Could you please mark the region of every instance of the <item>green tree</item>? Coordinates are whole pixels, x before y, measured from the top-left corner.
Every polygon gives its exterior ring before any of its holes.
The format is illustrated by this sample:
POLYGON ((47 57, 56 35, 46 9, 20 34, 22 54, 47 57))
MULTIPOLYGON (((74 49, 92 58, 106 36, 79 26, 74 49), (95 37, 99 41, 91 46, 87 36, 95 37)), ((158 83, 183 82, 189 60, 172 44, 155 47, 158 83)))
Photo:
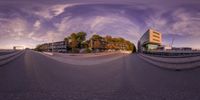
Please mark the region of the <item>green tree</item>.
POLYGON ((112 42, 112 37, 110 36, 106 36, 105 38, 106 42, 109 42, 107 43, 112 42))
POLYGON ((103 39, 104 38, 99 35, 96 34, 94 35, 90 38, 90 44, 91 48, 96 49, 102 49, 103 47, 103 43, 102 45, 103 39))
POLYGON ((95 34, 96 35, 93 35, 91 39, 94 40, 100 40, 104 38, 99 35, 95 34))
POLYGON ((84 41, 85 41, 86 37, 87 34, 84 32, 78 32, 77 35, 77 39, 79 43, 80 41, 80 43, 84 41))
POLYGON ((85 48, 89 48, 89 42, 87 41, 85 41, 81 43, 82 47, 85 48))
POLYGON ((42 47, 41 49, 42 45, 37 45, 35 49, 37 51, 41 52, 42 51, 42 47))
POLYGON ((96 49, 101 49, 101 45, 102 47, 100 40, 95 40, 93 44, 93 48, 96 49))
POLYGON ((42 45, 37 45, 35 49, 37 51, 43 52, 44 51, 48 51, 48 44, 40 44, 42 45))
POLYGON ((69 37, 65 38, 65 41, 68 41, 68 44, 72 51, 72 52, 76 52, 80 50, 77 49, 81 49, 83 46, 82 45, 86 38, 86 34, 87 35, 85 32, 79 32, 77 33, 72 33, 69 37))
POLYGON ((64 39, 65 43, 68 43, 69 41, 69 37, 65 37, 64 39))
POLYGON ((74 54, 77 50, 76 49, 78 46, 77 34, 76 33, 72 33, 68 39, 69 39, 69 46, 71 49, 73 53, 74 51, 74 54))
POLYGON ((84 32, 79 32, 75 35, 77 35, 78 47, 79 48, 81 49, 82 47, 82 42, 86 40, 86 35, 88 35, 84 32))

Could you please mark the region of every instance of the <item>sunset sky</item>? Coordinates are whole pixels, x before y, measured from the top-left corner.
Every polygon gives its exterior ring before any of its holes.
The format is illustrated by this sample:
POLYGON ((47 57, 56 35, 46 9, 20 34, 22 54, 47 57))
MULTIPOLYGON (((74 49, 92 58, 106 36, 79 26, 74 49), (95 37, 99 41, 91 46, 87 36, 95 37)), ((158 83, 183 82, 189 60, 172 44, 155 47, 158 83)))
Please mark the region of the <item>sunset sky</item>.
POLYGON ((172 39, 175 38, 174 45, 180 47, 182 46, 187 47, 200 48, 200 4, 200 0, 132 0, 0 0, 0 49, 5 49, 12 48, 13 45, 23 45, 27 47, 34 48, 38 44, 54 41, 58 41, 62 40, 71 33, 76 32, 83 31, 88 33, 88 37, 96 33, 104 36, 109 35, 116 37, 122 37, 128 39, 136 45, 138 40, 148 28, 152 27, 159 31, 163 34, 163 44, 167 44, 171 43, 172 39))

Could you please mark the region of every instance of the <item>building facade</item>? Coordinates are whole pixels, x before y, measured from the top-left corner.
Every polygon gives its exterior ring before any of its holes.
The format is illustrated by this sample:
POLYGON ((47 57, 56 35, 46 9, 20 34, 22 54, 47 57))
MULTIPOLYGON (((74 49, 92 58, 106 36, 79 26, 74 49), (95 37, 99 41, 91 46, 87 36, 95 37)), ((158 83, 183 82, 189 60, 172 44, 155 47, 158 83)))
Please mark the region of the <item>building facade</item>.
POLYGON ((157 31, 152 29, 148 29, 140 39, 138 42, 138 51, 141 52, 152 50, 154 50, 158 49, 159 45, 160 47, 162 43, 162 34, 161 33, 157 31))
POLYGON ((66 53, 67 51, 67 43, 64 41, 57 41, 59 42, 47 43, 40 45, 40 47, 39 47, 41 51, 50 52, 55 52, 66 53))
POLYGON ((66 45, 65 41, 59 41, 57 42, 49 43, 49 51, 55 52, 66 53, 67 51, 67 43, 66 45))

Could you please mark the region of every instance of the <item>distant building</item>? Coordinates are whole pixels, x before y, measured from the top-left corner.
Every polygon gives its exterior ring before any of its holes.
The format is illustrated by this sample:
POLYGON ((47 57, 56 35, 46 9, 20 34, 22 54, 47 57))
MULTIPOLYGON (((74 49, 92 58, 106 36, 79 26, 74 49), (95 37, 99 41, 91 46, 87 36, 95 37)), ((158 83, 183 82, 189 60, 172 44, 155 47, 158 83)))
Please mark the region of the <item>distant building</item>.
POLYGON ((172 46, 170 45, 161 45, 163 46, 159 46, 158 49, 161 50, 167 51, 172 50, 172 46))
POLYGON ((160 47, 162 43, 162 34, 159 32, 152 29, 148 29, 140 39, 138 42, 138 51, 140 52, 152 50, 158 49, 159 45, 160 47))
POLYGON ((13 50, 24 50, 26 48, 23 46, 15 46, 14 45, 13 50))
POLYGON ((64 41, 57 41, 59 42, 48 43, 42 44, 40 47, 40 48, 42 51, 51 52, 55 52, 66 53, 67 51, 67 43, 64 41))
POLYGON ((49 45, 49 50, 53 51, 52 50, 54 51, 52 52, 59 52, 66 53, 67 51, 67 43, 66 45, 65 41, 61 41, 57 42, 51 43, 49 45))
POLYGON ((179 51, 192 51, 192 48, 188 47, 173 47, 172 50, 179 51))

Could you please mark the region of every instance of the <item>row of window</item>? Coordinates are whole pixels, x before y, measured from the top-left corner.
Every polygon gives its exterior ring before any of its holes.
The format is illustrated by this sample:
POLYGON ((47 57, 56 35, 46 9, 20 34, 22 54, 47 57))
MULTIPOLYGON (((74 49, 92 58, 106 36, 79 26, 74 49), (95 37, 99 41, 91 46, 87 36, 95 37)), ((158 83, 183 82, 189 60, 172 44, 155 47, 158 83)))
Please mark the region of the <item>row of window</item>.
POLYGON ((160 37, 156 35, 154 35, 152 36, 158 39, 160 39, 160 37))
POLYGON ((160 33, 154 31, 153 33, 156 33, 154 34, 160 35, 160 33))
MULTIPOLYGON (((59 46, 53 46, 53 48, 66 48, 66 45, 61 45, 59 46)), ((52 48, 52 46, 49 46, 49 48, 52 48)))
POLYGON ((152 39, 155 41, 160 42, 160 41, 156 39, 152 39))

